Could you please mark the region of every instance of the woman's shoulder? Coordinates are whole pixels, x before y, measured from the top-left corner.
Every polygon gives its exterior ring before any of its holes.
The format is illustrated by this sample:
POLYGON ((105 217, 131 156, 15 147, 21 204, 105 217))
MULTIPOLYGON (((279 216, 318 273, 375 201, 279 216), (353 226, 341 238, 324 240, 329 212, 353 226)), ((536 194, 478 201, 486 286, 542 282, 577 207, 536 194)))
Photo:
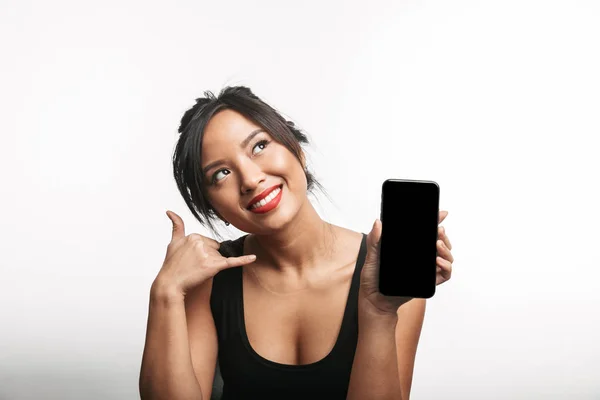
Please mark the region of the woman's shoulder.
POLYGON ((363 233, 347 228, 341 226, 331 225, 334 239, 332 249, 331 247, 330 260, 335 265, 353 265, 356 261, 362 247, 363 233))
POLYGON ((339 240, 340 245, 344 252, 355 249, 361 245, 363 238, 365 234, 362 232, 352 230, 352 229, 339 226, 335 226, 336 236, 339 240))
MULTIPOLYGON (((243 255, 244 251, 244 239, 249 235, 245 234, 235 239, 230 239, 219 242, 219 253, 224 257, 239 257, 243 255)), ((219 287, 222 285, 228 286, 231 282, 236 280, 238 266, 231 268, 226 268, 216 273, 213 277, 213 286, 219 287)))
POLYGON ((243 248, 244 241, 248 234, 246 234, 234 239, 230 239, 220 242, 220 246, 218 250, 222 256, 227 257, 237 257, 243 255, 243 251, 244 247, 243 248))

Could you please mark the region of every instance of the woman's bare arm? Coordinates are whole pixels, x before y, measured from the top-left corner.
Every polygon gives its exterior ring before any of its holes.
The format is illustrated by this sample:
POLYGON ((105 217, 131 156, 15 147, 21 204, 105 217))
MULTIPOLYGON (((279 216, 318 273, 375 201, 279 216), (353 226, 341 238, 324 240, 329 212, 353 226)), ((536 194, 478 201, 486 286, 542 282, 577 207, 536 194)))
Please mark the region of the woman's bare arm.
POLYGON ((211 396, 216 366, 218 350, 218 345, 216 329, 210 305, 210 300, 213 278, 212 278, 186 296, 186 310, 190 350, 192 357, 192 363, 197 380, 201 387, 204 400, 209 400, 211 396))
POLYGON ((216 344, 216 335, 209 304, 210 292, 212 288, 212 279, 208 279, 185 297, 176 291, 155 282, 151 289, 146 339, 140 375, 139 387, 142 400, 152 399, 187 400, 210 400, 217 351, 216 344), (192 351, 198 357, 192 358, 192 351), (190 315, 186 319, 186 312, 190 315), (188 333, 189 328, 193 334, 188 333))

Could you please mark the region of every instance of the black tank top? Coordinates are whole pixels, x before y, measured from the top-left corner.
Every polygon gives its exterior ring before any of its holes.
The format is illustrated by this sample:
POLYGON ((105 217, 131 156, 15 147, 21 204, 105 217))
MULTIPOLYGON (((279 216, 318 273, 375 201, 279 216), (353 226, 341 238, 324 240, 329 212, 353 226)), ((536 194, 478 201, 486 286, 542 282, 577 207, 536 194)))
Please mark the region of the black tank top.
MULTIPOLYGON (((280 364, 266 359, 254 351, 249 342, 244 321, 244 315, 242 289, 242 266, 222 270, 214 276, 210 304, 217 331, 218 343, 218 358, 211 400, 276 399, 336 399, 345 400, 358 337, 358 292, 360 280, 360 274, 366 255, 366 239, 367 235, 363 233, 340 330, 334 346, 330 353, 322 359, 311 364, 299 365, 280 364)), ((218 252, 227 257, 243 255, 243 244, 247 234, 237 239, 222 242, 218 252)))

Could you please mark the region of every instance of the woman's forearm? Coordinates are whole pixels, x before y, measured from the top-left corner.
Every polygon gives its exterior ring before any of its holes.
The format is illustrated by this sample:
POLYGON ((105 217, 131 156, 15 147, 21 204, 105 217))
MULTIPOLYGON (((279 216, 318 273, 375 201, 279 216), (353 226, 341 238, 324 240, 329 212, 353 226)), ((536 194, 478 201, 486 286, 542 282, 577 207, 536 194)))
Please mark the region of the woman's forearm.
POLYGON ((347 396, 347 400, 375 399, 380 400, 402 400, 398 368, 395 335, 395 329, 397 321, 397 315, 384 316, 372 314, 364 311, 359 306, 359 330, 358 341, 352 368, 347 396))
POLYGON ((152 288, 150 294, 149 311, 145 345, 142 362, 139 384, 141 399, 202 400, 201 390, 193 369, 189 345, 185 309, 184 297, 155 283, 152 288))

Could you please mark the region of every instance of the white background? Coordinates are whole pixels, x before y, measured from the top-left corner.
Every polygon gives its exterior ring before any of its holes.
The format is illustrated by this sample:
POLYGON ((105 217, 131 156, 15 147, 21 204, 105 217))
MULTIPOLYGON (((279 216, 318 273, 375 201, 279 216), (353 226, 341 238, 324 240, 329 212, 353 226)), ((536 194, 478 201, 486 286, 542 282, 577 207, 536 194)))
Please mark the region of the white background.
MULTIPOLYGON (((600 399, 600 340, 599 240, 598 137, 600 130, 600 3, 590 0, 430 1, 306 2, 258 1, 188 2, 98 1, 3 1, 0 15, 1 71, 0 76, 1 266, 0 289, 0 399, 137 399, 138 377, 145 335, 149 287, 162 264, 171 233, 167 208, 182 215, 189 231, 207 234, 185 207, 173 181, 171 161, 180 118, 205 89, 217 92, 227 85, 244 84, 306 131, 310 139, 309 165, 335 202, 318 193, 314 204, 326 220, 367 234, 379 214, 381 182, 388 178, 436 180, 441 188, 440 208, 450 212, 445 222, 455 258, 453 276, 429 301, 415 366, 411 399, 600 399)), ((223 235, 232 239, 243 233, 232 228, 223 235)))

